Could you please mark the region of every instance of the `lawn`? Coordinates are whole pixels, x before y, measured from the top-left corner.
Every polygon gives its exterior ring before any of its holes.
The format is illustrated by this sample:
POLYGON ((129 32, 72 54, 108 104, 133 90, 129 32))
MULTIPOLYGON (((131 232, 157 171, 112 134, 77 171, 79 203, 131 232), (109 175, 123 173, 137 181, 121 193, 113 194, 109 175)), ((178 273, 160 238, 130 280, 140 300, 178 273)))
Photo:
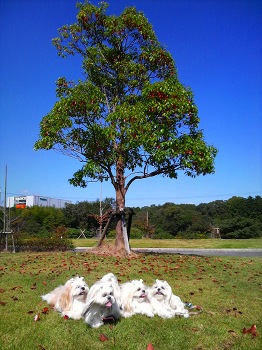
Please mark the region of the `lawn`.
MULTIPOLYGON (((258 239, 193 239, 189 240, 177 239, 167 239, 163 240, 147 239, 131 239, 130 242, 131 247, 136 248, 203 248, 210 249, 212 248, 217 249, 222 248, 220 249, 228 248, 235 249, 240 248, 244 249, 247 248, 251 249, 258 248, 262 249, 262 238, 258 239)), ((73 243, 75 247, 94 247, 98 241, 94 239, 72 239, 73 243)), ((112 239, 105 240, 110 243, 115 241, 112 239)))
POLYGON ((229 349, 258 350, 262 348, 262 313, 261 304, 262 282, 262 259, 258 258, 212 257, 139 255, 130 259, 105 256, 97 256, 86 253, 0 253, 0 304, 1 311, 0 334, 0 348, 6 350, 54 350, 58 349, 77 350, 97 349, 118 350, 146 350, 150 342, 156 350, 214 350, 229 349), (187 318, 176 318, 165 320, 156 316, 151 319, 139 315, 126 319, 122 319, 113 326, 105 325, 97 329, 91 329, 81 320, 66 320, 42 301, 40 296, 52 290, 76 274, 84 276, 89 286, 109 271, 115 273, 121 283, 134 279, 142 279, 150 286, 156 278, 167 280, 172 287, 175 294, 183 300, 203 307, 203 313, 187 318), (243 334, 243 329, 256 324, 258 335, 243 334), (101 334, 107 335, 108 340, 102 341, 101 334), (34 322, 35 314, 40 314, 40 319, 34 322))

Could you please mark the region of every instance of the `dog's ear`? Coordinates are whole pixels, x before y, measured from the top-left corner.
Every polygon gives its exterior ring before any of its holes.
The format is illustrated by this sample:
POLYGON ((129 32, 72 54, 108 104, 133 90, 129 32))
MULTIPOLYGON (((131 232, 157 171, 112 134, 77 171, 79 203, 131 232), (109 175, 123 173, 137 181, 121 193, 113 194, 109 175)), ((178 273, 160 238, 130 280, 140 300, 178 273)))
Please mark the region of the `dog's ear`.
POLYGON ((72 286, 73 285, 69 284, 65 286, 60 296, 60 301, 61 309, 64 311, 66 311, 70 309, 72 305, 72 297, 71 293, 72 289, 72 286))

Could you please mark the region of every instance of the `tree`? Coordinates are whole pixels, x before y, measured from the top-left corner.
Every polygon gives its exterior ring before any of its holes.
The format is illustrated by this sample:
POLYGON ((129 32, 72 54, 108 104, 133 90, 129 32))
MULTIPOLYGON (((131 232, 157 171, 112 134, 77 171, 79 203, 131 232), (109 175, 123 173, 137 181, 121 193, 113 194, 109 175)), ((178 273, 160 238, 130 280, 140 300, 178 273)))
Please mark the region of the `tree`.
POLYGON ((77 159, 84 164, 69 181, 75 186, 85 187, 89 181, 103 181, 110 180, 114 188, 116 196, 116 248, 127 250, 123 220, 126 193, 134 181, 160 175, 176 179, 179 170, 192 177, 214 173, 214 161, 217 151, 215 147, 206 144, 202 131, 198 128, 199 120, 191 89, 182 85, 179 81, 174 61, 171 55, 158 41, 152 27, 144 15, 132 7, 127 8, 118 16, 106 14, 108 4, 104 2, 97 7, 88 2, 77 3, 78 13, 76 23, 59 28, 59 36, 52 40, 60 56, 65 57, 77 54, 81 56, 85 80, 80 80, 76 83, 68 81, 65 77, 61 77, 56 81, 58 99, 53 108, 41 121, 39 139, 35 144, 35 149, 56 150, 66 155, 77 159))

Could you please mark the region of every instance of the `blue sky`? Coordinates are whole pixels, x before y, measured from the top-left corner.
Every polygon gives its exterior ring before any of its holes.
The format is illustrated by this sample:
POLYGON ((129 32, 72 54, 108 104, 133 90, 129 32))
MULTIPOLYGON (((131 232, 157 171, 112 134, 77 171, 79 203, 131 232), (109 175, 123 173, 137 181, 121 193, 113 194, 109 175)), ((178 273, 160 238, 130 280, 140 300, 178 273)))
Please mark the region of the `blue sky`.
MULTIPOLYGON (((154 29, 160 42, 170 51, 177 65, 180 81, 193 89, 199 112, 200 126, 204 131, 206 142, 215 146, 219 151, 216 161, 216 172, 212 175, 202 176, 192 179, 180 173, 177 180, 159 177, 135 182, 129 189, 126 199, 126 206, 142 206, 163 204, 167 202, 179 203, 206 203, 216 200, 226 200, 233 196, 244 197, 262 195, 262 1, 256 0, 109 0, 109 13, 120 14, 126 6, 134 6, 144 12, 154 29)), ((1 27, 0 38, 1 51, 0 60, 0 184, 3 199, 5 170, 6 164, 8 168, 7 187, 7 195, 40 195, 71 200, 73 202, 86 200, 91 201, 101 197, 114 197, 114 191, 111 183, 90 183, 86 189, 72 187, 67 181, 80 166, 77 161, 51 151, 33 151, 34 143, 38 138, 40 121, 52 108, 56 100, 55 89, 55 82, 60 75, 75 80, 83 77, 80 60, 73 57, 65 59, 60 58, 51 43, 52 38, 57 37, 57 29, 63 25, 74 23, 77 12, 74 0, 8 0, 0 2, 1 27)), ((91 1, 94 5, 100 1, 91 1)))

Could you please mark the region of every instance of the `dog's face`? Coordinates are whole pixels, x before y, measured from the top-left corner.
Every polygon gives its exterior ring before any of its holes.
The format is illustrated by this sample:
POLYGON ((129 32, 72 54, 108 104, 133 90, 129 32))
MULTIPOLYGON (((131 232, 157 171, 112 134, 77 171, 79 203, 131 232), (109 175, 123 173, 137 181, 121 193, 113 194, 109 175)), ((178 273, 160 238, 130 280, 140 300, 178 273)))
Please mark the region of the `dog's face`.
POLYGON ((131 282, 133 287, 132 290, 132 299, 137 301, 138 302, 143 302, 147 299, 148 295, 147 288, 143 282, 143 280, 134 280, 131 282))
POLYGON ((91 293, 90 298, 92 299, 92 303, 97 304, 103 307, 108 308, 112 307, 116 302, 114 294, 114 290, 112 284, 108 282, 104 282, 102 283, 98 282, 98 283, 92 286, 92 290, 90 290, 91 293))
POLYGON ((85 281, 83 277, 77 277, 79 276, 75 277, 66 282, 66 288, 70 288, 72 297, 80 301, 84 301, 89 291, 89 288, 85 281))
POLYGON ((155 298, 159 301, 169 301, 172 295, 172 290, 170 286, 166 281, 160 280, 156 280, 156 281, 153 285, 150 290, 151 294, 151 296, 155 298))

